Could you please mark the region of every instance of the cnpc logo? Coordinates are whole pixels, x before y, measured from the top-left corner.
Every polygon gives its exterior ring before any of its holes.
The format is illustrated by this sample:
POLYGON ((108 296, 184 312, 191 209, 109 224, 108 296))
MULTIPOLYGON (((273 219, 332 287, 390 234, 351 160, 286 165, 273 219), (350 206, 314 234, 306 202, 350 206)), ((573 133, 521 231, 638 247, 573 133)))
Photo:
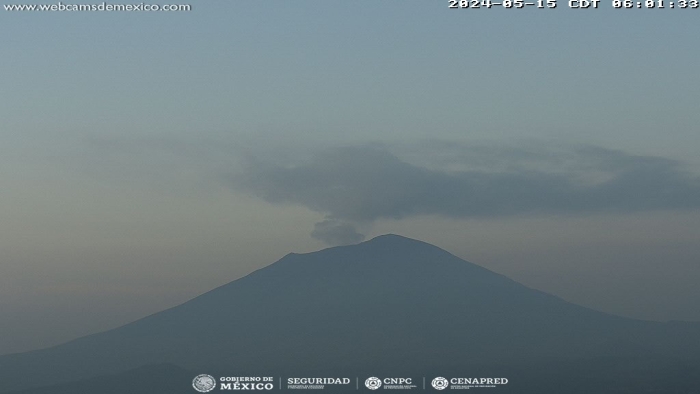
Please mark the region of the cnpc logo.
POLYGON ((393 389, 397 386, 403 386, 412 385, 412 378, 387 378, 381 379, 377 377, 369 377, 365 382, 365 386, 371 390, 375 390, 381 388, 383 384, 387 388, 393 389))

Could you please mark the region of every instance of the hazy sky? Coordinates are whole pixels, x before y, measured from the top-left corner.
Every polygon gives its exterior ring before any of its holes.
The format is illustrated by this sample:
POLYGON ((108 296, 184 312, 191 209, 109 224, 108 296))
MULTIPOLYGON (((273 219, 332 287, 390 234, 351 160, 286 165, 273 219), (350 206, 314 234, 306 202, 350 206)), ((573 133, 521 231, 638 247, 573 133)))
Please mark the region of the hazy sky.
POLYGON ((193 1, 191 13, 0 12, 0 336, 0 354, 42 347, 115 326, 172 306, 270 263, 289 252, 303 252, 392 232, 425 240, 525 284, 599 310, 638 318, 700 320, 700 181, 700 130, 700 90, 697 9, 615 10, 606 1, 596 10, 570 10, 562 0, 556 10, 449 10, 447 1, 367 0, 351 1, 267 1, 193 1))

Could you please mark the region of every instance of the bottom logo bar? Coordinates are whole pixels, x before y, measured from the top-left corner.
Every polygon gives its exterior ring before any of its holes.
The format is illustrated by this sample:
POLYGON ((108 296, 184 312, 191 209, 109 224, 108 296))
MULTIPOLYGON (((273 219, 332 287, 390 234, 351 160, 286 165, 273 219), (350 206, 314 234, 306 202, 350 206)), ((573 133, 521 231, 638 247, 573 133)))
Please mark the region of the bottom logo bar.
POLYGON ((200 374, 193 379, 192 386, 195 391, 201 393, 207 393, 217 389, 217 391, 260 391, 283 390, 325 390, 342 389, 342 391, 367 389, 373 391, 388 389, 393 390, 429 390, 462 389, 495 388, 508 384, 508 378, 466 378, 462 377, 448 378, 440 376, 427 380, 431 383, 426 386, 426 378, 402 377, 382 377, 372 376, 362 380, 358 377, 354 378, 344 377, 284 378, 264 377, 249 377, 225 376, 217 378, 208 374, 200 374))

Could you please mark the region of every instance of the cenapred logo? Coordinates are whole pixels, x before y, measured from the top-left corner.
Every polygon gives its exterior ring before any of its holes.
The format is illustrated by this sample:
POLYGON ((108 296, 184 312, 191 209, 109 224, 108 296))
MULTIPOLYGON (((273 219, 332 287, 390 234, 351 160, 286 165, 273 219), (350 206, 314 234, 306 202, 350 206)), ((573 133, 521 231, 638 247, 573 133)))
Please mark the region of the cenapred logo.
POLYGON ((215 378, 213 376, 206 374, 200 374, 193 379, 192 385, 195 390, 202 393, 210 392, 215 388, 217 383, 215 378))
POLYGON ((365 380, 365 386, 371 390, 375 390, 380 388, 382 384, 381 380, 377 377, 371 377, 365 380))
POLYGON ((443 390, 449 386, 449 383, 447 379, 443 377, 437 377, 433 379, 431 383, 434 388, 438 390, 443 390))

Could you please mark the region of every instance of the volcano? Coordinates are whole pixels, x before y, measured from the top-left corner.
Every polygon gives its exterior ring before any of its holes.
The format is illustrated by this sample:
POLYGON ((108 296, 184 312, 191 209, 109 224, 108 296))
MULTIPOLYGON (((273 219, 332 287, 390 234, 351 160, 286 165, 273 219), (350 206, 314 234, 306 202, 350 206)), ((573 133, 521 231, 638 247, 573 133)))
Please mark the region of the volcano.
MULTIPOLYGON (((700 324, 687 322, 650 322, 614 316, 572 304, 550 294, 528 288, 504 276, 468 262, 430 244, 396 235, 384 235, 356 245, 335 247, 304 254, 289 254, 275 263, 175 307, 112 330, 84 337, 52 348, 0 357, 0 393, 94 393, 95 381, 115 382, 115 376, 140 376, 138 372, 167 365, 168 376, 183 374, 189 379, 202 371, 223 376, 325 377, 402 376, 430 377, 436 376, 505 377, 510 383, 487 392, 548 393, 582 393, 697 392, 700 388, 700 324)), ((132 389, 120 388, 121 392, 140 392, 136 386, 132 389)), ((192 387, 183 387, 182 393, 194 393, 192 387)))

